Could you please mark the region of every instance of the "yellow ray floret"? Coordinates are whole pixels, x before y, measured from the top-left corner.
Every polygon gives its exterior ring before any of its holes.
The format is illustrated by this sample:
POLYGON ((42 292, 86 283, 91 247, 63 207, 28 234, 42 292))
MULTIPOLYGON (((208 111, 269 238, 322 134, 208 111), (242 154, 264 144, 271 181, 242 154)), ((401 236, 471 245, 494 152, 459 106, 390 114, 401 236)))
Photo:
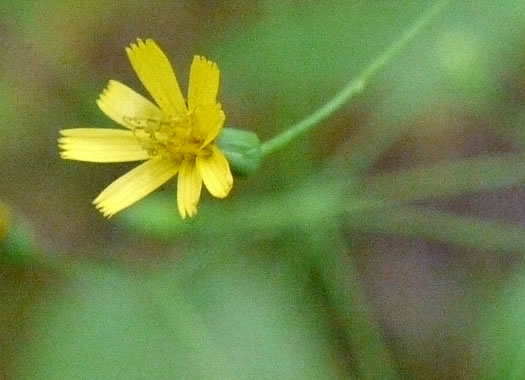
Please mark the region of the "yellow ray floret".
POLYGON ((106 188, 92 203, 106 216, 110 217, 127 207, 136 202, 157 189, 173 177, 179 169, 177 165, 168 160, 161 160, 151 159, 138 166, 119 178, 106 188))
POLYGON ((216 105, 216 99, 219 88, 219 70, 216 64, 200 56, 195 56, 191 67, 188 91, 188 106, 190 111, 202 105, 216 105))
POLYGON ((161 110, 155 105, 147 99, 122 83, 114 80, 110 80, 107 87, 102 93, 97 101, 99 108, 111 119, 121 125, 128 128, 133 129, 134 127, 131 121, 135 118, 146 118, 156 120, 160 120, 162 116, 161 110))
POLYGON ((90 162, 112 162, 145 161, 109 185, 92 203, 106 216, 110 217, 151 193, 178 174, 177 189, 177 206, 182 219, 196 215, 203 183, 213 196, 223 198, 229 194, 233 184, 233 179, 227 159, 214 143, 224 124, 225 116, 221 106, 216 100, 219 87, 219 70, 216 64, 200 56, 195 57, 191 66, 187 107, 173 70, 167 58, 153 40, 139 40, 125 49, 136 73, 154 100, 155 104, 122 83, 111 80, 97 101, 98 106, 111 119, 127 129, 78 128, 62 130, 59 144, 62 158, 90 162))
POLYGON ((196 160, 196 167, 207 189, 214 197, 223 198, 227 196, 230 191, 233 184, 233 178, 231 174, 228 162, 224 155, 216 147, 212 147, 212 151, 210 155, 199 155, 196 160))
POLYGON ((107 162, 125 162, 145 160, 149 158, 148 153, 142 148, 133 132, 125 130, 94 128, 77 128, 64 130, 60 132, 62 136, 59 140, 59 147, 61 150, 61 158, 66 159, 91 162, 109 163, 107 162))
POLYGON ((194 160, 189 159, 183 161, 178 175, 177 192, 177 200, 179 212, 184 219, 186 216, 193 217, 197 212, 197 205, 199 200, 202 187, 202 180, 196 168, 194 160))
POLYGON ((180 117, 185 115, 187 109, 173 69, 168 59, 154 41, 149 39, 145 41, 138 39, 136 44, 132 43, 126 50, 130 61, 136 73, 141 81, 163 112, 173 117, 180 117))

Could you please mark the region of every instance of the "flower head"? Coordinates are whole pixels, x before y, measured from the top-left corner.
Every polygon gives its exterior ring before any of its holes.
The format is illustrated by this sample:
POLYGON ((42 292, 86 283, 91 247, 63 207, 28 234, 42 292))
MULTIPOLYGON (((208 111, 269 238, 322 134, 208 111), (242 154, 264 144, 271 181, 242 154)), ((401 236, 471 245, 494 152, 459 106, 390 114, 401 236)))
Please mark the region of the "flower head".
POLYGON ((219 87, 219 71, 216 64, 200 56, 195 56, 191 66, 187 102, 183 97, 173 70, 167 58, 153 40, 139 40, 127 47, 126 51, 134 70, 156 104, 150 101, 122 83, 112 80, 96 102, 105 115, 126 129, 79 128, 62 130, 59 142, 62 158, 90 162, 116 162, 145 161, 109 185, 92 203, 106 216, 110 217, 149 194, 178 174, 177 189, 177 203, 180 214, 183 218, 195 216, 203 182, 212 195, 219 198, 226 197, 232 188, 233 180, 228 161, 215 143, 225 121, 225 116, 221 106, 216 100, 219 87))

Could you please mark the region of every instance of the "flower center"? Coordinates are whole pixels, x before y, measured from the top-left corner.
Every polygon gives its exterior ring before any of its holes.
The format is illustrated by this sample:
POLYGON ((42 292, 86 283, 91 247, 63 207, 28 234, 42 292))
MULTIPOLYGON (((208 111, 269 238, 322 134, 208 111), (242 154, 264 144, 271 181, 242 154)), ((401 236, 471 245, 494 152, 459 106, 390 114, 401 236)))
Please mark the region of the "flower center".
POLYGON ((170 117, 154 118, 125 118, 129 125, 131 125, 133 132, 142 146, 148 153, 152 157, 160 157, 180 162, 185 158, 189 156, 196 156, 202 149, 203 141, 193 134, 193 129, 191 114, 187 114, 185 118, 174 118, 170 117))

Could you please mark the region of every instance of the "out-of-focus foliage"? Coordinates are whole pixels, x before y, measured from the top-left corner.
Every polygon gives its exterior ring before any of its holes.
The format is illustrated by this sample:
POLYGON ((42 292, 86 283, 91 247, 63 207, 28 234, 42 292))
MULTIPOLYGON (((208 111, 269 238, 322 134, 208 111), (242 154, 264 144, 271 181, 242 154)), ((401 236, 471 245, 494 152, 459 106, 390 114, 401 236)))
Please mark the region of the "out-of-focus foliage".
POLYGON ((165 268, 158 270, 126 271, 109 265, 87 264, 75 268, 72 276, 66 280, 62 292, 50 295, 49 302, 35 309, 36 323, 40 328, 33 333, 36 341, 23 361, 22 377, 38 379, 61 378, 116 378, 306 378, 337 377, 336 355, 330 343, 330 333, 314 299, 304 291, 305 278, 291 277, 290 263, 285 262, 275 270, 275 264, 252 256, 232 255, 223 247, 215 247, 214 254, 222 256, 211 264, 200 269, 198 274, 184 274, 178 269, 165 268))
POLYGON ((222 202, 204 196, 198 217, 185 223, 177 215, 174 189, 168 187, 108 222, 89 203, 107 184, 127 170, 126 165, 110 167, 59 161, 56 144, 59 128, 109 125, 94 101, 110 78, 141 88, 125 57, 124 47, 137 37, 154 38, 169 55, 183 84, 193 54, 202 54, 218 62, 222 77, 221 100, 230 126, 257 132, 263 141, 315 110, 400 36, 435 1, 227 1, 78 2, 53 0, 8 2, 0 6, 0 26, 6 46, 0 55, 0 124, 0 197, 18 215, 7 244, 3 244, 0 272, 0 378, 60 379, 65 378, 272 378, 522 378, 524 351, 522 285, 525 209, 523 142, 525 122, 525 3, 521 0, 453 1, 445 13, 380 74, 363 95, 296 144, 269 157, 254 176, 235 181, 233 194, 222 202), (34 252, 31 230, 45 253, 34 252))

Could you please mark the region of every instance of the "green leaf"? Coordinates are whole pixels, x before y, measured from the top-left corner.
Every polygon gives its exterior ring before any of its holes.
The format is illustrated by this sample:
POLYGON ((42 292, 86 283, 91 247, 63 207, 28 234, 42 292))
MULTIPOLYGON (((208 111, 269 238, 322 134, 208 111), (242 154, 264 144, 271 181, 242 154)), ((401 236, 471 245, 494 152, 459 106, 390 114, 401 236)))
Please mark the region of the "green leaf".
MULTIPOLYGON (((171 378, 177 374, 198 378, 207 367, 198 363, 185 362, 189 359, 177 339, 181 332, 176 325, 172 328, 173 321, 164 317, 159 309, 143 290, 140 277, 112 268, 106 268, 99 266, 89 267, 85 265, 77 268, 76 273, 58 294, 49 294, 47 299, 35 309, 33 340, 26 344, 19 366, 21 378, 42 379, 101 379, 105 378, 124 379, 171 378)), ((213 366, 214 362, 207 364, 213 366)))
POLYGON ((371 308, 366 298, 364 288, 360 281, 357 269, 352 254, 347 252, 347 248, 339 232, 339 225, 335 220, 330 228, 309 232, 304 242, 297 244, 295 248, 307 255, 314 270, 318 272, 331 305, 337 312, 344 335, 354 357, 354 363, 356 371, 356 378, 369 379, 398 379, 394 362, 388 347, 385 343, 379 327, 375 319, 371 308), (325 247, 331 247, 328 251, 325 247))
POLYGON ((479 347, 478 366, 480 379, 497 379, 520 380, 525 378, 525 335, 525 289, 525 273, 521 272, 515 279, 510 281, 496 296, 494 304, 481 309, 482 320, 480 331, 481 338, 479 347))
MULTIPOLYGON (((190 221, 182 221, 177 211, 173 200, 159 196, 149 198, 122 214, 120 221, 127 227, 136 232, 164 239, 172 239, 178 236, 190 234, 216 238, 221 237, 243 236, 247 233, 281 231, 292 228, 311 226, 329 221, 331 217, 343 213, 340 205, 343 194, 343 186, 335 182, 324 182, 317 179, 311 179, 307 183, 300 186, 293 191, 266 195, 258 198, 229 199, 223 200, 207 199, 202 202, 198 215, 190 221)), ((356 198, 352 205, 359 208, 361 200, 356 198)))
POLYGON ((18 377, 34 379, 169 379, 178 378, 201 379, 268 378, 276 379, 340 378, 328 334, 320 320, 322 313, 308 299, 304 283, 284 275, 285 268, 262 260, 243 260, 243 254, 229 254, 216 247, 215 258, 196 272, 178 269, 185 261, 173 266, 164 264, 161 269, 142 269, 138 272, 100 264, 79 263, 70 274, 60 292, 52 291, 33 308, 32 333, 18 359, 18 377))
POLYGON ((379 196, 394 200, 409 201, 448 196, 481 191, 487 191, 506 186, 518 184, 525 182, 525 155, 505 155, 503 156, 488 156, 466 159, 454 162, 444 162, 428 167, 405 170, 373 177, 367 182, 365 191, 372 196, 379 196))
POLYGON ((359 231, 383 233, 441 241, 466 247, 496 251, 525 253, 525 228, 520 226, 502 222, 483 220, 470 217, 453 215, 448 213, 430 210, 425 210, 413 207, 387 207, 376 210, 351 214, 347 222, 351 227, 359 231))
POLYGON ((384 207, 385 200, 365 197, 361 194, 347 192, 352 187, 350 178, 344 178, 348 182, 342 183, 339 178, 334 179, 326 176, 312 177, 292 191, 273 193, 258 197, 230 198, 224 200, 210 199, 204 200, 196 217, 190 220, 181 220, 172 198, 160 196, 152 196, 121 214, 118 218, 123 225, 135 233, 164 240, 186 237, 209 239, 231 239, 239 238, 243 240, 250 234, 281 234, 286 230, 309 229, 318 230, 327 224, 331 224, 335 218, 350 212, 358 212, 359 210, 384 207))

